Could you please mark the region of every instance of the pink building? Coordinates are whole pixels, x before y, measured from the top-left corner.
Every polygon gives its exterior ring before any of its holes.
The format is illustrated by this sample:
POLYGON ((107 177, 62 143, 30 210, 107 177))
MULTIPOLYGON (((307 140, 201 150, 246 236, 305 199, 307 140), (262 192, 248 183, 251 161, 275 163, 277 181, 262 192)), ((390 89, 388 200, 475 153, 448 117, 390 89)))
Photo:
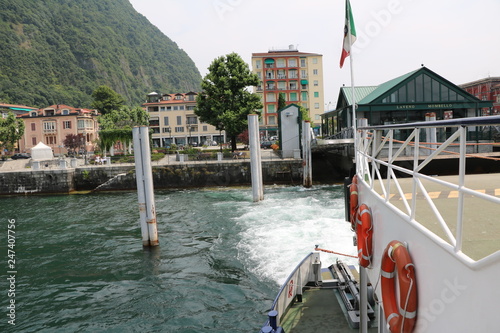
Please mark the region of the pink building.
POLYGON ((21 152, 29 152, 31 148, 42 142, 52 148, 55 155, 68 153, 63 143, 68 134, 81 135, 84 143, 82 147, 87 151, 93 151, 96 139, 98 138, 98 125, 97 118, 98 114, 96 110, 91 110, 63 105, 53 105, 45 108, 30 111, 19 116, 25 122, 25 133, 19 144, 19 148, 21 152))

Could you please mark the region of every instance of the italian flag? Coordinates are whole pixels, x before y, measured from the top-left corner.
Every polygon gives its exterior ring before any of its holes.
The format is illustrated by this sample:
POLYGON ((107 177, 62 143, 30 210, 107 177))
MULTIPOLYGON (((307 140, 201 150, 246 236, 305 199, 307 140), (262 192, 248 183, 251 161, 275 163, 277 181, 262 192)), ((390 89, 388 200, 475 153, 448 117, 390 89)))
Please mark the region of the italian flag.
POLYGON ((352 44, 356 41, 356 32, 350 4, 349 0, 346 0, 346 12, 344 32, 343 47, 340 62, 340 68, 342 68, 345 60, 350 54, 352 44))

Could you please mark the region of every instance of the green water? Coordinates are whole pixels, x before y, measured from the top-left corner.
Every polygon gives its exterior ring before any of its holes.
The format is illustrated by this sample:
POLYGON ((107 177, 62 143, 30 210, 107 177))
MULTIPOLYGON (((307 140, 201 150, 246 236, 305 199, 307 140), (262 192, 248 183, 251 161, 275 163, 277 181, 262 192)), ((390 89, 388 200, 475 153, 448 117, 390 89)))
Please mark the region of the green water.
POLYGON ((343 217, 341 188, 333 186, 306 191, 298 187, 266 187, 266 201, 252 204, 251 190, 247 188, 156 192, 156 204, 160 247, 150 250, 143 249, 139 227, 137 197, 135 192, 58 196, 15 197, 1 198, 0 209, 2 221, 0 235, 3 263, 0 301, 3 309, 0 324, 0 332, 258 332, 283 277, 312 247, 314 242, 331 237, 318 229, 338 223, 343 217), (15 271, 15 295, 9 298, 8 235, 8 224, 15 224, 15 271), (283 264, 278 255, 283 249, 290 254, 293 242, 298 243, 298 251, 283 264), (15 326, 10 323, 8 304, 13 299, 15 303, 15 326))

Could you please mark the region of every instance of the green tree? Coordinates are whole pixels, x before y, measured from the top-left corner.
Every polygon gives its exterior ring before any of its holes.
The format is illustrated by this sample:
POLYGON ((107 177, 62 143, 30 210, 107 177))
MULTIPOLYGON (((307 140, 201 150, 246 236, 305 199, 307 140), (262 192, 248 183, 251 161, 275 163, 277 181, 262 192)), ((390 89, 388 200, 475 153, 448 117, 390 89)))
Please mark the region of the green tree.
POLYGON ((141 107, 130 108, 125 106, 117 110, 113 110, 103 115, 99 116, 98 121, 100 125, 99 138, 100 142, 98 143, 103 150, 108 150, 117 142, 122 142, 126 147, 132 140, 132 128, 135 126, 148 125, 149 121, 149 114, 141 107))
POLYGON ((285 97, 284 93, 279 92, 281 93, 279 93, 278 102, 278 110, 280 110, 286 107, 286 104, 285 97))
POLYGON ((12 150, 17 142, 24 134, 25 127, 24 123, 22 119, 17 119, 13 112, 9 112, 6 118, 0 118, 0 146, 2 150, 6 149, 10 151, 12 150))
POLYGON ((115 110, 118 110, 124 106, 125 101, 123 97, 108 86, 100 86, 92 92, 92 96, 93 100, 92 104, 92 108, 97 109, 103 116, 115 110))
POLYGON ((300 106, 299 109, 300 114, 301 112, 301 117, 303 121, 311 121, 311 119, 308 111, 309 110, 304 107, 300 106))
POLYGON ((236 137, 248 127, 247 115, 253 113, 259 113, 256 109, 261 109, 262 105, 258 96, 245 89, 250 86, 256 86, 259 82, 257 75, 252 73, 247 65, 238 54, 232 53, 225 56, 222 56, 214 60, 208 68, 209 72, 202 81, 202 91, 197 97, 197 106, 194 113, 199 116, 201 121, 213 125, 220 131, 225 130, 227 136, 231 138, 232 146, 232 151, 236 150, 236 137))

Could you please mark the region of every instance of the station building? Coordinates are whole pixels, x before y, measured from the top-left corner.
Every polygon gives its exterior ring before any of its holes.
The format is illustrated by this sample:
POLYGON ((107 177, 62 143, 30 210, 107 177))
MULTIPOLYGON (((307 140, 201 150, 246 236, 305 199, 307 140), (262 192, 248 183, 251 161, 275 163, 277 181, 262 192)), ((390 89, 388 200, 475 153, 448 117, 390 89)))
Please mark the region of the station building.
MULTIPOLYGON (((357 105, 356 114, 357 119, 366 118, 369 125, 381 125, 417 122, 426 120, 426 115, 433 114, 437 120, 482 116, 484 109, 492 108, 493 102, 480 99, 427 68, 423 67, 376 86, 354 87, 354 97, 357 105)), ((352 129, 352 92, 351 87, 341 87, 335 110, 322 114, 322 129, 324 137, 347 137, 352 129)), ((407 136, 405 130, 394 134, 396 139, 405 140, 407 136)))

